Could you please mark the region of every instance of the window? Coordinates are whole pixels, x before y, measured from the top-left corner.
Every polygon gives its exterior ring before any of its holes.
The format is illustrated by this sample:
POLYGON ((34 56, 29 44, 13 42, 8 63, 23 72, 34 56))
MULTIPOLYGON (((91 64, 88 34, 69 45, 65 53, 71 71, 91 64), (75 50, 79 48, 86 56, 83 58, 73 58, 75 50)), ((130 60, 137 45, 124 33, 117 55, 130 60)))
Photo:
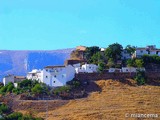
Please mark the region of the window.
POLYGON ((143 53, 143 50, 139 51, 142 53, 143 53))
POLYGON ((53 76, 56 78, 56 75, 53 76))
POLYGON ((48 72, 48 69, 45 70, 48 72))
POLYGON ((158 52, 160 51, 156 51, 157 56, 158 54, 158 52))
POLYGON ((48 78, 48 76, 45 77, 48 78))
POLYGON ((55 81, 52 82, 55 83, 55 81))
POLYGON ((150 54, 150 51, 148 51, 148 54, 150 54))

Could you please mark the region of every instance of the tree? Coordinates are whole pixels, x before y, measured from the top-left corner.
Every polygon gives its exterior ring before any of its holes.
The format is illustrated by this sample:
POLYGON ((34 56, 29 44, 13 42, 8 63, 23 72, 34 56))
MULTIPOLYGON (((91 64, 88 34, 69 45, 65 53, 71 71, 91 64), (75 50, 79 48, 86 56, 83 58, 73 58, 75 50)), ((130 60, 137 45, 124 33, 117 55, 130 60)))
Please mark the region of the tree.
POLYGON ((138 85, 144 85, 146 82, 145 76, 145 72, 140 70, 138 70, 136 75, 135 79, 138 85))
POLYGON ((106 64, 104 62, 100 61, 98 64, 98 70, 101 72, 105 70, 106 68, 106 64))
POLYGON ((145 66, 150 63, 156 64, 160 64, 160 57, 157 55, 151 55, 153 56, 149 55, 144 55, 143 54, 142 59, 144 63, 144 67, 145 66))
POLYGON ((136 48, 135 46, 127 45, 125 49, 126 51, 127 49, 127 52, 131 55, 135 52, 136 48))
POLYGON ((28 79, 24 80, 17 85, 21 88, 28 86, 31 86, 32 85, 32 81, 30 80, 26 80, 28 79))
POLYGON ((7 85, 7 92, 13 92, 11 91, 15 88, 14 87, 13 83, 11 83, 7 85))
POLYGON ((123 50, 123 49, 122 45, 118 44, 119 43, 116 43, 109 45, 109 47, 105 50, 105 54, 108 59, 111 58, 115 61, 113 62, 117 62, 117 60, 121 59, 121 53, 123 50))
POLYGON ((113 59, 114 58, 109 58, 107 65, 109 68, 116 66, 115 65, 113 59))
POLYGON ((34 94, 42 94, 43 92, 43 88, 40 84, 36 84, 31 90, 34 94))
POLYGON ((144 63, 142 59, 136 59, 135 61, 136 67, 140 68, 144 66, 144 63))
POLYGON ((127 67, 135 67, 135 59, 128 59, 127 62, 127 67))
POLYGON ((7 105, 3 104, 1 104, 0 107, 0 114, 4 114, 10 111, 9 110, 9 109, 7 105))
POLYGON ((98 64, 99 61, 103 61, 104 60, 102 54, 99 52, 98 52, 94 54, 93 55, 89 60, 89 63, 98 64))
POLYGON ((95 54, 100 51, 100 48, 97 46, 93 46, 91 47, 87 47, 85 53, 85 58, 88 60, 95 54))

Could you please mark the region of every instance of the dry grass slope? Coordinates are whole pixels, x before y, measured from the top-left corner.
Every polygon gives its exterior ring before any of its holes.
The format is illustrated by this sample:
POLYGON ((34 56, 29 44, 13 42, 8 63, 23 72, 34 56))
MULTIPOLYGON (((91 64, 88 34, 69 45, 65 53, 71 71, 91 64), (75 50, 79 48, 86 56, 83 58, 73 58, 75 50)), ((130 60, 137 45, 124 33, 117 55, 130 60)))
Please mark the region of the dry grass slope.
MULTIPOLYGON (((116 81, 112 80, 99 80, 101 81, 96 81, 96 85, 97 84, 101 87, 102 91, 103 92, 95 92, 91 93, 89 97, 87 98, 75 100, 70 100, 67 104, 56 109, 48 112, 48 119, 46 120, 121 120, 128 119, 124 117, 126 113, 132 114, 137 113, 145 113, 143 114, 150 113, 155 113, 160 115, 160 87, 158 86, 148 86, 150 85, 142 86, 134 86, 133 80, 129 80, 133 85, 133 86, 116 81)), ((46 116, 46 112, 42 112, 36 115, 45 118, 46 116)), ((137 118, 127 118, 130 120, 137 120, 137 118)))

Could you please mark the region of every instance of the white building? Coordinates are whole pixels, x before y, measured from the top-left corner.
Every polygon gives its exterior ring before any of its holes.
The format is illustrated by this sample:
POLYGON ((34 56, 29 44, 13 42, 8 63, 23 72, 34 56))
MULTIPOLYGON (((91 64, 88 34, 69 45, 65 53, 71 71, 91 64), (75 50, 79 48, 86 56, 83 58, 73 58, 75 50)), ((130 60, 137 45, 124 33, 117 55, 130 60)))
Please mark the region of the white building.
POLYGON ((121 54, 122 56, 121 60, 122 58, 123 60, 126 59, 131 59, 131 55, 126 51, 128 50, 123 50, 121 54))
POLYGON ((144 55, 156 55, 160 56, 160 49, 157 49, 155 45, 151 45, 149 46, 145 47, 147 48, 136 48, 136 50, 132 57, 135 58, 140 58, 144 55))
POLYGON ((100 51, 103 52, 107 49, 105 48, 100 48, 100 51))
POLYGON ((136 72, 137 70, 137 68, 131 67, 122 67, 122 72, 136 72))
POLYGON ((110 73, 119 72, 128 73, 132 72, 136 72, 138 71, 136 70, 145 71, 145 68, 141 68, 129 67, 122 67, 121 69, 117 68, 109 68, 108 72, 110 73))
POLYGON ((43 82, 40 80, 42 80, 42 76, 43 72, 42 74, 43 71, 35 69, 33 70, 27 74, 27 79, 34 80, 39 80, 39 82, 43 82))
POLYGON ((29 79, 36 80, 40 80, 38 81, 46 84, 52 87, 54 87, 63 86, 67 84, 65 83, 71 80, 75 77, 75 68, 73 66, 69 65, 67 66, 48 66, 43 69, 44 70, 38 71, 33 71, 28 73, 27 78, 29 79))
POLYGON ((3 83, 5 87, 9 82, 15 83, 14 82, 14 75, 8 75, 3 78, 3 83))
POLYGON ((8 75, 3 78, 3 82, 4 86, 8 84, 9 82, 16 83, 26 79, 26 77, 22 76, 16 76, 12 75, 8 75))
POLYGON ((98 72, 98 66, 94 64, 85 64, 79 67, 75 67, 76 73, 91 73, 98 72))
POLYGON ((109 68, 108 72, 110 73, 117 72, 121 72, 121 69, 117 68, 109 68))
POLYGON ((81 66, 81 64, 79 63, 71 65, 75 68, 80 68, 81 66))
POLYGON ((122 72, 137 72, 137 70, 145 71, 145 68, 141 68, 129 67, 122 67, 122 72))

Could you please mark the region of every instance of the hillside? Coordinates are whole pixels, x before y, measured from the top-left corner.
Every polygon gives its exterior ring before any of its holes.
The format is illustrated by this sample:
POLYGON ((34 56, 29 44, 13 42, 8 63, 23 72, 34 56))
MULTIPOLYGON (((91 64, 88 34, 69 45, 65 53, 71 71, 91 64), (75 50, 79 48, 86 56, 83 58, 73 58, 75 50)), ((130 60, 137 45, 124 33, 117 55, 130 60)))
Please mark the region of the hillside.
POLYGON ((26 75, 27 72, 32 70, 33 69, 41 69, 45 66, 50 65, 63 65, 65 60, 68 58, 69 58, 70 54, 73 49, 61 49, 63 50, 59 50, 41 51, 43 50, 39 51, 14 51, 4 50, 0 50, 0 82, 1 80, 1 79, 4 75, 9 74, 22 75, 26 75))
MULTIPOLYGON (((134 82, 133 80, 127 80, 125 84, 117 80, 98 80, 100 81, 96 81, 96 83, 102 91, 93 92, 86 98, 73 100, 63 101, 49 101, 48 104, 48 120, 118 120, 124 120, 125 118, 125 114, 127 113, 132 114, 137 113, 156 114, 160 114, 160 104, 159 106, 160 100, 160 87, 158 86, 153 86, 149 85, 143 86, 137 86, 134 82)), ((31 111, 36 116, 42 117, 44 118, 46 117, 46 113, 47 105, 46 101, 20 101, 22 102, 17 102, 18 106, 23 106, 21 107, 17 107, 17 105, 13 107, 15 111, 20 111, 24 113, 27 113, 31 111)))

